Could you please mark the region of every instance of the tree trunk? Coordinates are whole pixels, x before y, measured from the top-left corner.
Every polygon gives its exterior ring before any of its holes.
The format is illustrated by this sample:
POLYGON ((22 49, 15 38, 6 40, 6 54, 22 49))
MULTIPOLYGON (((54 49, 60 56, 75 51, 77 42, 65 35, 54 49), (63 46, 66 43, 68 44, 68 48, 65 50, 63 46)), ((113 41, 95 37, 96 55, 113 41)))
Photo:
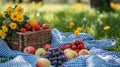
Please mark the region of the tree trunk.
POLYGON ((19 3, 22 3, 22 0, 19 0, 19 3))
POLYGON ((35 2, 44 1, 42 0, 30 0, 30 2, 35 1, 35 2))
POLYGON ((77 3, 80 3, 80 0, 77 0, 77 3))
POLYGON ((15 0, 12 1, 15 2, 15 0))
MULTIPOLYGON (((19 0, 19 3, 22 3, 22 0, 19 0)), ((12 1, 15 2, 15 0, 12 1)))
POLYGON ((111 0, 90 0, 91 6, 93 8, 95 8, 101 11, 110 11, 111 10, 110 1, 111 0))

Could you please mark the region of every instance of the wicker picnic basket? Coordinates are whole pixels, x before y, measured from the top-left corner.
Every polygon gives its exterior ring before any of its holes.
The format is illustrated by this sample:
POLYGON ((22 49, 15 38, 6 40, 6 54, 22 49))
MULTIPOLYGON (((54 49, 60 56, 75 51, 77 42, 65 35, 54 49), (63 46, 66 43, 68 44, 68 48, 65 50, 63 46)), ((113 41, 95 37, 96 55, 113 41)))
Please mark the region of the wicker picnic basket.
POLYGON ((52 42, 51 41, 51 30, 49 29, 45 30, 43 30, 32 32, 20 33, 22 32, 17 32, 17 36, 14 37, 12 36, 7 37, 6 40, 8 44, 8 46, 12 49, 20 51, 23 51, 24 47, 31 45, 32 46, 36 48, 36 49, 42 47, 43 47, 44 44, 52 42))

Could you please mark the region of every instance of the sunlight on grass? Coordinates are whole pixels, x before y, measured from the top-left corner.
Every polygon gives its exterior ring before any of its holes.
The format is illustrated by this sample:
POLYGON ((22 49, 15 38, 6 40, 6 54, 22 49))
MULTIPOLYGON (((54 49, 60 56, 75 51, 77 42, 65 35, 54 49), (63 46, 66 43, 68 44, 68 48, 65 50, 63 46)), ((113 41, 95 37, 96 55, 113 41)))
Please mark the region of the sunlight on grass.
POLYGON ((111 5, 115 10, 115 12, 111 12, 107 13, 107 12, 100 13, 100 12, 95 10, 91 8, 89 4, 78 3, 74 4, 46 4, 42 5, 42 2, 37 3, 33 2, 31 3, 24 3, 18 4, 19 3, 14 4, 12 3, 6 3, 3 7, 2 4, 0 4, 1 8, 0 7, 0 12, 1 12, 5 13, 3 11, 7 9, 8 6, 12 6, 12 7, 16 5, 21 5, 23 6, 25 10, 25 14, 31 18, 34 18, 43 22, 43 23, 47 23, 50 24, 51 28, 56 28, 60 30, 60 31, 67 32, 73 32, 75 31, 77 27, 81 27, 82 28, 82 32, 88 33, 92 35, 97 39, 102 39, 111 38, 116 39, 117 43, 118 46, 114 49, 111 50, 118 51, 120 48, 120 30, 119 32, 120 28, 120 17, 119 19, 120 15, 120 4, 116 3, 111 3, 111 5), (67 27, 71 21, 75 23, 76 24, 72 27, 71 28, 67 27), (106 31, 105 29, 104 31, 104 27, 106 26, 110 26, 110 29, 106 31))

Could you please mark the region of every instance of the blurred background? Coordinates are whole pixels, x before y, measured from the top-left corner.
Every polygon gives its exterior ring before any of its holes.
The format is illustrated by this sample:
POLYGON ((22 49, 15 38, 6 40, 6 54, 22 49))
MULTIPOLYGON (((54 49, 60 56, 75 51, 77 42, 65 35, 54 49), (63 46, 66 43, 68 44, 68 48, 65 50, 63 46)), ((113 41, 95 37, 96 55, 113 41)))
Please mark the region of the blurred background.
POLYGON ((2 13, 10 6, 14 7, 15 5, 19 5, 23 6, 24 10, 24 14, 30 17, 31 18, 37 19, 37 20, 42 22, 43 23, 47 23, 51 26, 52 30, 54 28, 56 28, 63 32, 72 32, 74 33, 77 28, 81 28, 81 34, 82 32, 90 34, 96 38, 94 39, 101 39, 112 38, 116 40, 117 41, 117 45, 118 46, 109 48, 109 50, 116 51, 120 52, 120 0, 1 0, 0 3, 0 12, 2 13))

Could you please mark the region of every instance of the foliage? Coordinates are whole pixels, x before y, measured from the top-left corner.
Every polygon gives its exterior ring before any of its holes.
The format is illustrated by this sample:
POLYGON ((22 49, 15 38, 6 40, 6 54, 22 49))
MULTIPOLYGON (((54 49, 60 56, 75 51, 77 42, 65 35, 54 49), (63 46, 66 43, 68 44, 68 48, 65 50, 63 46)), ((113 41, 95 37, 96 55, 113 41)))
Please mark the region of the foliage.
MULTIPOLYGON (((108 50, 119 51, 120 53, 120 30, 119 32, 120 26, 120 22, 119 24, 120 18, 119 19, 120 15, 120 4, 117 4, 111 3, 111 5, 115 10, 115 12, 104 12, 100 13, 100 12, 90 8, 90 6, 85 4, 79 3, 78 3, 71 5, 65 5, 61 4, 63 5, 53 4, 55 5, 48 4, 41 6, 40 4, 36 4, 33 2, 29 4, 21 4, 26 10, 25 9, 25 14, 31 18, 34 18, 43 22, 44 23, 48 23, 51 27, 52 28, 56 28, 60 30, 60 31, 67 32, 73 32, 73 33, 78 29, 76 28, 81 28, 81 31, 79 33, 83 32, 88 33, 94 36, 96 40, 97 39, 101 39, 112 38, 116 40, 117 42, 117 46, 113 48, 113 47, 108 50), (108 27, 105 30, 105 28, 107 25, 108 27), (75 24, 70 24, 72 22, 75 24)), ((13 5, 11 4, 6 5, 5 7, 9 5, 13 5)), ((3 7, 0 8, 4 9, 3 7)))
POLYGON ((5 37, 8 36, 12 36, 10 35, 15 36, 17 31, 19 31, 19 28, 23 27, 27 22, 28 18, 26 15, 22 15, 24 11, 24 9, 20 6, 15 6, 14 8, 10 7, 7 8, 7 10, 5 10, 3 14, 1 12, 0 15, 1 13, 0 18, 0 37, 3 39, 7 38, 5 37))

